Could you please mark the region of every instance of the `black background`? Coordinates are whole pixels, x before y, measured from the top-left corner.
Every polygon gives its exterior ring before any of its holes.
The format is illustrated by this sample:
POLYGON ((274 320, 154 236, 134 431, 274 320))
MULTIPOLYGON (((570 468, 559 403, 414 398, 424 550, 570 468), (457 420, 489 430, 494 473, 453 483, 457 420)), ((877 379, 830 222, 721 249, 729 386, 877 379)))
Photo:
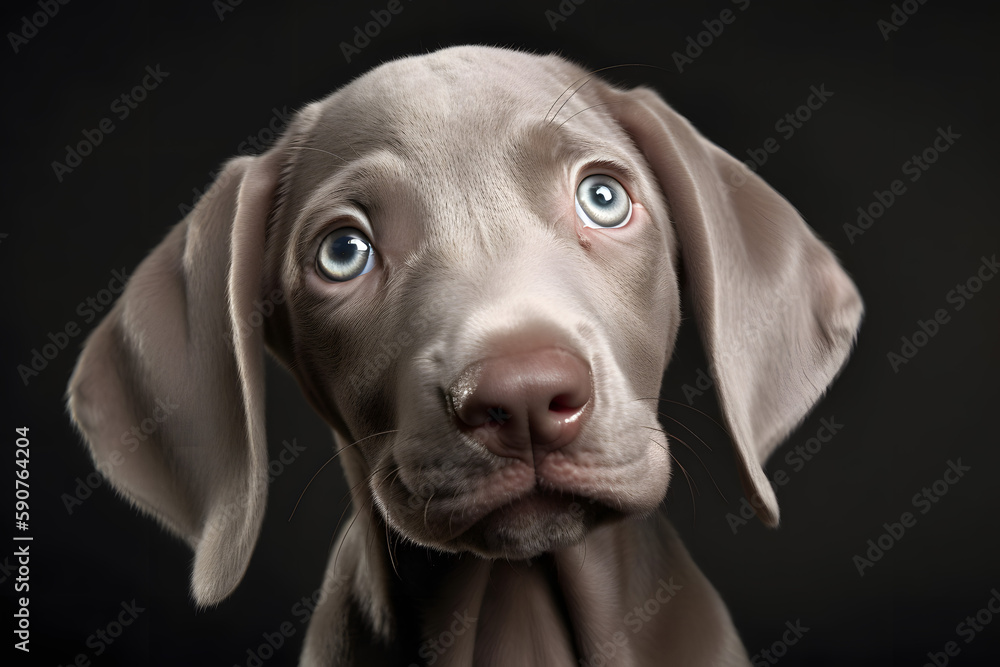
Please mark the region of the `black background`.
MULTIPOLYGON (((69 514, 63 500, 93 468, 88 454, 68 422, 61 397, 84 335, 80 335, 25 386, 16 369, 70 321, 92 331, 75 308, 106 287, 115 269, 132 270, 244 140, 267 126, 275 108, 295 110, 388 59, 466 42, 560 52, 592 69, 629 62, 658 66, 613 69, 614 82, 653 85, 708 137, 741 159, 773 136, 781 146, 758 170, 831 245, 866 299, 866 316, 853 357, 829 394, 769 462, 768 473, 784 469, 789 482, 778 490, 784 521, 776 532, 751 522, 733 532, 725 514, 738 511, 741 492, 726 438, 710 419, 688 408, 684 388, 706 367, 693 323, 689 322, 664 381, 665 411, 701 435, 711 452, 669 419, 665 426, 691 444, 704 463, 681 445, 674 448, 698 489, 677 475, 666 505, 695 559, 725 598, 750 655, 780 639, 787 620, 810 628, 779 665, 921 665, 952 640, 962 649, 951 665, 998 664, 1000 617, 967 644, 956 632, 957 623, 981 610, 1000 583, 998 454, 996 428, 1000 279, 991 280, 959 311, 945 296, 1000 250, 997 228, 996 5, 927 1, 886 41, 876 23, 893 12, 889 2, 751 2, 744 12, 728 1, 650 4, 588 0, 552 29, 546 15, 559 1, 486 3, 411 1, 349 64, 339 47, 386 2, 274 3, 246 0, 220 16, 217 3, 68 3, 16 52, 4 42, 4 204, 0 259, 4 289, 2 471, 12 514, 15 426, 29 426, 31 438, 31 653, 16 664, 69 664, 81 653, 101 665, 245 665, 263 637, 290 620, 296 632, 265 664, 295 664, 305 627, 291 607, 318 587, 344 503, 344 482, 335 464, 320 472, 290 523, 287 517, 307 482, 332 453, 331 436, 286 374, 269 364, 268 425, 272 458, 287 439, 307 449, 272 482, 267 519, 248 573, 235 595, 215 609, 197 611, 187 594, 191 552, 101 485, 69 514), (58 182, 51 165, 109 115, 111 101, 143 80, 145 66, 158 66, 170 75, 75 168, 58 182), (851 560, 905 511, 916 511, 917 523, 862 577, 851 560), (898 177, 908 189, 852 244, 842 228, 898 177), (886 357, 941 307, 952 317, 897 373, 886 357), (782 138, 773 125, 821 84, 834 94, 790 139, 782 138), (926 515, 914 509, 910 499, 959 459, 971 468, 926 515), (727 7, 737 18, 680 73, 672 57, 727 7), (914 183, 901 168, 948 126, 962 136, 914 183), (146 610, 98 657, 86 640, 133 600, 146 610), (798 471, 784 459, 831 416, 844 428, 798 471)), ((4 8, 3 32, 22 31, 22 18, 40 11, 36 3, 16 2, 4 8)), ((13 626, 13 573, 0 572, 4 623, 13 626)), ((710 391, 691 406, 719 418, 710 391)), ((0 549, 0 562, 11 563, 13 526, 0 549)))

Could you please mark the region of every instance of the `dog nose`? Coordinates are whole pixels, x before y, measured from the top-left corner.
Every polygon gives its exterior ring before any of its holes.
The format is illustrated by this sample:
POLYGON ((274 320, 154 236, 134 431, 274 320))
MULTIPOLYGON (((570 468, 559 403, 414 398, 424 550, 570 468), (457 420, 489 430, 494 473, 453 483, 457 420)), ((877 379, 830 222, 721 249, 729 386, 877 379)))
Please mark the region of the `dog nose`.
POLYGON ((491 358, 470 365, 449 391, 460 427, 484 444, 488 450, 500 456, 521 459, 531 464, 546 454, 573 441, 589 413, 588 406, 591 396, 591 376, 589 366, 575 354, 561 348, 547 347, 531 351, 491 358))

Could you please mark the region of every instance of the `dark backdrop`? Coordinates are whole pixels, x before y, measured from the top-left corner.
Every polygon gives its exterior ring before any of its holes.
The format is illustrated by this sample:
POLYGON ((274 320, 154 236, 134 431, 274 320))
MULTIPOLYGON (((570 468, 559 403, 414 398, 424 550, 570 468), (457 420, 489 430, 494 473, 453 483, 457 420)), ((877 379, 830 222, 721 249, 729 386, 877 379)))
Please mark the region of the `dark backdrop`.
MULTIPOLYGON (((340 47, 387 2, 295 3, 122 3, 118 7, 21 1, 4 8, 4 204, 0 256, 5 302, 3 336, 3 497, 13 513, 15 426, 31 427, 31 658, 17 664, 70 664, 80 656, 102 665, 248 665, 267 635, 289 620, 295 632, 264 664, 294 664, 305 629, 293 606, 318 586, 345 499, 340 468, 325 468, 305 495, 293 521, 287 520, 297 497, 333 450, 327 430, 277 365, 268 367, 268 426, 272 458, 288 441, 306 449, 273 480, 264 531, 244 582, 234 596, 215 609, 196 611, 187 594, 191 552, 100 484, 84 499, 91 460, 66 418, 61 396, 80 345, 97 320, 77 304, 101 297, 118 270, 131 271, 177 220, 225 159, 242 150, 283 112, 317 99, 386 59, 461 43, 497 44, 563 54, 593 68, 629 62, 658 66, 614 69, 610 78, 626 85, 651 84, 713 141, 756 166, 832 247, 861 290, 868 310, 855 353, 828 395, 769 462, 768 474, 780 472, 783 525, 776 531, 736 522, 742 496, 725 436, 707 415, 719 417, 711 391, 696 396, 698 373, 707 366, 690 322, 663 384, 669 414, 703 437, 711 451, 671 420, 665 423, 695 450, 674 447, 693 484, 678 475, 666 502, 693 555, 728 603, 751 655, 773 646, 790 622, 809 629, 778 661, 790 665, 921 665, 956 641, 955 665, 998 664, 1000 617, 971 634, 960 622, 981 612, 998 586, 997 373, 999 279, 976 284, 977 271, 1000 251, 996 211, 996 11, 991 3, 787 2, 562 2, 565 19, 552 23, 560 2, 464 3, 402 0, 403 10, 348 63, 340 47), (71 323, 81 331, 27 385, 16 369, 71 323), (861 577, 855 560, 907 510, 917 519, 861 577), (52 166, 108 116, 115 126, 72 171, 57 174, 52 166), (814 86, 832 93, 793 133, 775 123, 807 101, 814 86), (936 502, 915 506, 912 497, 942 478, 950 462, 968 467, 936 502), (143 81, 147 66, 166 74, 133 110, 111 102, 143 81), (135 600, 137 619, 109 644, 90 636, 111 623, 135 600), (953 140, 925 171, 905 164, 950 130, 953 140), (691 44, 729 7, 735 18, 699 52, 691 44), (843 425, 818 451, 814 440, 824 419, 843 425), (931 337, 913 336, 941 308, 947 318, 931 337), (848 233, 861 207, 872 210, 873 220, 862 234, 848 233), (874 206, 897 178, 905 187, 883 211, 874 206), (679 66, 673 54, 689 49, 695 57, 679 66), (913 355, 894 368, 888 353, 913 355), (950 291, 968 283, 970 299, 950 291), (924 345, 905 349, 901 336, 924 345)), ((13 626, 13 519, 8 513, 0 555, 5 624, 13 626)))

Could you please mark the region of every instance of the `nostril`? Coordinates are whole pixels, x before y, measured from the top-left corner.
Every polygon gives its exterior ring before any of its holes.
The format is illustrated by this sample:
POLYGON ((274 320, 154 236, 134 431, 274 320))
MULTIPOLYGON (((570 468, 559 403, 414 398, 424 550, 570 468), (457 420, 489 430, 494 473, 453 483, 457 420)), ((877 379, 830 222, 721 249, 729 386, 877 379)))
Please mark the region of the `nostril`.
POLYGON ((561 348, 550 347, 484 359, 466 368, 448 390, 449 404, 459 429, 482 441, 488 450, 501 456, 521 458, 529 461, 540 452, 547 452, 571 442, 577 435, 585 419, 592 392, 592 381, 589 365, 577 355, 561 348))
POLYGON ((560 394, 551 400, 548 407, 548 411, 560 414, 570 414, 575 412, 580 409, 579 401, 573 401, 571 394, 560 394))

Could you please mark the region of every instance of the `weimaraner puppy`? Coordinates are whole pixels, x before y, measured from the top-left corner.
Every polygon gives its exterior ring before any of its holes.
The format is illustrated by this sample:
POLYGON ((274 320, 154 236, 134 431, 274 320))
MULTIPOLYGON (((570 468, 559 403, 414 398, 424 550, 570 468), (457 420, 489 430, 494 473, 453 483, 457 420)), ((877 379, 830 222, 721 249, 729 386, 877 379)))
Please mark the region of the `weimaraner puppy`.
POLYGON ((115 489, 190 544, 195 553, 191 589, 198 605, 216 605, 233 591, 245 572, 262 524, 268 480, 264 408, 264 349, 281 361, 331 428, 352 494, 354 515, 340 532, 301 655, 302 665, 446 665, 525 666, 746 665, 750 662, 721 598, 690 559, 660 507, 672 474, 670 443, 657 421, 659 389, 681 320, 681 276, 691 299, 746 489, 765 525, 778 524, 778 505, 761 463, 821 397, 850 353, 862 313, 861 297, 837 261, 784 198, 698 132, 651 90, 616 88, 561 58, 486 47, 458 47, 389 62, 300 111, 270 151, 229 161, 210 191, 137 268, 123 295, 86 343, 68 388, 71 413, 115 489), (140 441, 126 436, 156 410, 158 399, 178 406, 140 441))

